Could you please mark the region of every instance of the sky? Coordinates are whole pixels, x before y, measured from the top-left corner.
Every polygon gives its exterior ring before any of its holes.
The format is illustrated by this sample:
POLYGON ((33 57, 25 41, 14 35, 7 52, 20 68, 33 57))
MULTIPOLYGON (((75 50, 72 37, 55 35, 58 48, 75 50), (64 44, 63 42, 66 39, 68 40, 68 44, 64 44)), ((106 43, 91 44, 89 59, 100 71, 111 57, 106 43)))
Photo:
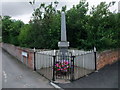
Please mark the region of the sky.
MULTIPOLYGON (((2 16, 7 15, 11 16, 13 18, 11 19, 21 20, 25 23, 28 23, 30 19, 32 16, 33 8, 29 3, 29 1, 33 1, 31 0, 4 0, 0 1, 0 13, 2 16)), ((114 1, 116 2, 115 5, 110 8, 110 9, 112 12, 116 10, 117 13, 118 11, 118 3, 120 0, 85 0, 89 3, 89 7, 93 6, 93 5, 97 6, 100 2, 105 1, 107 3, 112 2, 110 1, 114 1)), ((67 7, 67 9, 69 9, 74 5, 78 4, 80 0, 57 0, 59 2, 58 9, 62 8, 61 7, 66 5, 67 7)), ((43 2, 47 4, 49 4, 51 2, 57 1, 55 0, 36 0, 36 4, 35 2, 34 8, 36 8, 41 4, 39 3, 43 3, 43 2)))

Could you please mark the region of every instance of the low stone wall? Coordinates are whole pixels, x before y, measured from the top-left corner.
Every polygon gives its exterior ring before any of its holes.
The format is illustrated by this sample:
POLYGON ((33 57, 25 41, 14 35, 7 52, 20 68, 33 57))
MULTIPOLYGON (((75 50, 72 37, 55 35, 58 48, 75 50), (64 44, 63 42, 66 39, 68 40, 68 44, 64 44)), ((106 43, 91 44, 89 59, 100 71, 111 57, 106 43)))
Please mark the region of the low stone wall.
POLYGON ((27 66, 32 69, 34 69, 34 51, 31 49, 18 47, 11 44, 2 43, 2 48, 12 55, 13 56, 15 57, 23 63, 27 65, 25 66, 27 66), (23 53, 26 53, 27 56, 23 55, 23 53))
POLYGON ((97 70, 98 70, 109 64, 111 64, 117 61, 118 60, 120 60, 120 54, 119 56, 120 52, 120 49, 116 49, 118 50, 110 50, 102 52, 97 54, 97 70))

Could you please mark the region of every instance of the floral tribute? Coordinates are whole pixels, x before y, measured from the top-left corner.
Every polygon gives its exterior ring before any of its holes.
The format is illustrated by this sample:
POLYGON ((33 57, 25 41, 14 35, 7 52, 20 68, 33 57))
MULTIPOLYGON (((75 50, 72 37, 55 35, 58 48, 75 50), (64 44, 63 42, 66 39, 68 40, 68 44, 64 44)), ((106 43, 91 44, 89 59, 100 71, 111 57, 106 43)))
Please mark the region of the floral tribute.
POLYGON ((57 61, 55 65, 55 69, 57 74, 68 74, 66 73, 70 72, 70 62, 65 60, 61 60, 57 61))

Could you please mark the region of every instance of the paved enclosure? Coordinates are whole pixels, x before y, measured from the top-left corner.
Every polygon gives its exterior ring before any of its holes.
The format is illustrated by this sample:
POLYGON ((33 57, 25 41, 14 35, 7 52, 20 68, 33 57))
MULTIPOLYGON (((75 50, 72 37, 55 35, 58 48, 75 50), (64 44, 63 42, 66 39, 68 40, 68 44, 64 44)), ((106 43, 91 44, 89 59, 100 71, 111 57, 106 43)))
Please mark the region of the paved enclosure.
MULTIPOLYGON (((75 79, 77 79, 91 73, 92 72, 94 71, 88 69, 77 67, 75 67, 74 70, 74 75, 75 79)), ((52 80, 52 74, 53 76, 52 72, 53 73, 52 67, 48 68, 42 68, 36 71, 39 73, 42 75, 43 75, 49 79, 50 80, 52 80)), ((64 75, 61 77, 57 76, 57 79, 61 78, 62 80, 62 78, 66 80, 69 80, 70 76, 71 75, 64 75)), ((57 81, 57 80, 56 79, 56 81, 57 81)))
MULTIPOLYGON (((93 72, 95 69, 95 62, 94 53, 93 51, 89 51, 73 50, 68 50, 70 51, 66 53, 66 57, 64 57, 61 53, 61 52, 53 50, 49 51, 46 51, 36 52, 36 66, 37 72, 38 72, 43 75, 50 80, 52 80, 55 75, 55 80, 60 79, 68 80, 81 78, 82 77, 88 74, 93 72), (64 62, 64 60, 68 62, 70 66, 69 71, 65 72, 68 74, 66 75, 65 73, 65 75, 61 73, 57 73, 57 71, 53 70, 57 63, 59 62, 60 65, 60 62, 64 62), (55 60, 54 58, 55 55, 55 60), (74 61, 73 59, 74 57, 74 61)), ((64 68, 65 63, 61 68, 60 69, 64 68)))

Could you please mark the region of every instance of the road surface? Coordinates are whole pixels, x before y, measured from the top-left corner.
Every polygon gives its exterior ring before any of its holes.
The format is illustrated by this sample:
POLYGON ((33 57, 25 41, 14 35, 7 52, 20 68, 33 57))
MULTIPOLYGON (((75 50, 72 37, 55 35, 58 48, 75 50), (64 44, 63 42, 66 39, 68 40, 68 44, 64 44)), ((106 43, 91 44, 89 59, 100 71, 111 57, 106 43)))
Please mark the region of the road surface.
MULTIPOLYGON (((108 65, 97 72, 94 73, 86 77, 84 77, 78 80, 71 82, 73 83, 63 84, 57 84, 63 88, 118 88, 117 89, 118 90, 119 87, 120 89, 120 83, 118 83, 118 69, 119 71, 118 67, 118 63, 120 63, 120 61, 118 62, 117 62, 111 65, 108 65)), ((112 89, 114 90, 116 89, 114 89, 112 89)))
MULTIPOLYGON (((41 76, 37 73, 28 68, 23 64, 15 58, 8 54, 6 51, 2 50, 2 88, 53 88, 49 83, 49 81, 45 79, 45 78, 41 76)), ((0 51, 1 53, 1 49, 0 51)))
POLYGON ((0 50, 0 90, 2 89, 2 56, 1 47, 0 50))

